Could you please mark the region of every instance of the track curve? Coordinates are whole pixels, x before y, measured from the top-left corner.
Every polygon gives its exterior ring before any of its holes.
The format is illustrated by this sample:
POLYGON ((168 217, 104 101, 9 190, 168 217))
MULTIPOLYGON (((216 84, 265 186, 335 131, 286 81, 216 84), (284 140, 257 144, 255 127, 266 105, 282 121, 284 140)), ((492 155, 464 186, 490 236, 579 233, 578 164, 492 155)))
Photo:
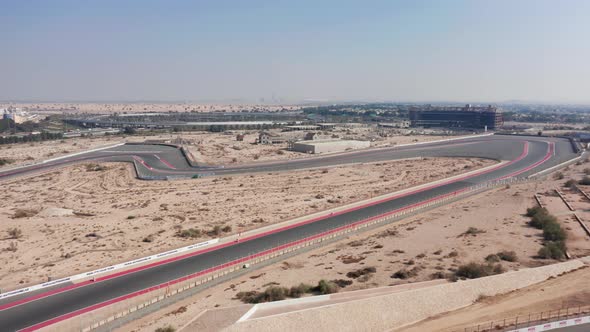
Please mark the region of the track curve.
POLYGON ((95 281, 62 286, 51 291, 42 291, 0 301, 0 326, 7 331, 23 329, 34 330, 61 320, 99 307, 107 303, 132 296, 145 289, 205 270, 236 258, 261 252, 285 243, 316 235, 329 230, 425 201, 434 197, 462 190, 475 185, 498 179, 513 177, 524 177, 571 159, 577 156, 568 140, 556 138, 517 136, 488 136, 459 140, 393 148, 367 150, 330 156, 269 163, 261 163, 223 168, 192 167, 177 147, 158 145, 125 145, 118 147, 11 170, 0 172, 0 179, 9 179, 17 176, 30 175, 85 161, 94 160, 134 162, 140 178, 148 179, 169 176, 191 176, 197 174, 214 173, 218 175, 284 171, 356 163, 383 161, 415 157, 475 157, 510 161, 482 172, 457 178, 366 205, 251 237, 238 243, 227 243, 211 248, 116 274, 101 277, 95 281))

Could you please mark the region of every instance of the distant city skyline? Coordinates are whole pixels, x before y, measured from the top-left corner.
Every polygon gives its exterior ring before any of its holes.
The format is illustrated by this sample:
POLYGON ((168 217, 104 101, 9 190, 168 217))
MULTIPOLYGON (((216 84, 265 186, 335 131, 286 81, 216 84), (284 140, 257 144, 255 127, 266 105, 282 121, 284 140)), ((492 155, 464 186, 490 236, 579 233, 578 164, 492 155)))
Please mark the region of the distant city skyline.
POLYGON ((580 0, 507 0, 485 1, 460 0, 378 1, 229 1, 105 1, 87 2, 57 0, 53 1, 8 1, 0 3, 0 100, 7 102, 120 102, 267 103, 342 102, 505 103, 590 104, 590 19, 590 1, 580 0))

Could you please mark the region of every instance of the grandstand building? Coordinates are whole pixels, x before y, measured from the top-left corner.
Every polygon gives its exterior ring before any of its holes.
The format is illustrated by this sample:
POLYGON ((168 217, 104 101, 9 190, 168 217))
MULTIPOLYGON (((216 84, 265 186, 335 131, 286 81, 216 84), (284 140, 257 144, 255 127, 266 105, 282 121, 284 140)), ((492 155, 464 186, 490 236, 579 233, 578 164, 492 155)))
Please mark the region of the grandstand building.
POLYGON ((469 104, 463 107, 434 107, 429 105, 425 107, 410 109, 409 114, 410 125, 413 127, 421 127, 428 128, 433 127, 454 128, 477 129, 496 129, 503 125, 502 113, 498 111, 496 107, 491 106, 483 107, 475 107, 469 104))

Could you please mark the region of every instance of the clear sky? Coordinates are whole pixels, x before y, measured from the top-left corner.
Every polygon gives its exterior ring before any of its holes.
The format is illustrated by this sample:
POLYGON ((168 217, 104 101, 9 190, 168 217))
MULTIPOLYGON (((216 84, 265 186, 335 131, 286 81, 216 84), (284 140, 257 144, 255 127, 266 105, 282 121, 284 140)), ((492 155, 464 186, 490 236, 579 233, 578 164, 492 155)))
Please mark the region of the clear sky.
POLYGON ((403 1, 291 0, 132 1, 117 0, 61 1, 0 0, 0 100, 109 100, 214 101, 271 99, 273 95, 286 101, 318 100, 413 101, 484 101, 495 102, 511 100, 590 103, 590 0, 409 0, 403 1))

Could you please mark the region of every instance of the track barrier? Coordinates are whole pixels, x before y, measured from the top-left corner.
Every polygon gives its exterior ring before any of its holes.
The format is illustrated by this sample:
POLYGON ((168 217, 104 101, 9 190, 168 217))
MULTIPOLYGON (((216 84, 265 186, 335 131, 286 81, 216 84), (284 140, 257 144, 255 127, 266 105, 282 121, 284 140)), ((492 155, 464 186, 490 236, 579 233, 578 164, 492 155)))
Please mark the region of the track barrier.
POLYGON ((455 330, 452 332, 509 332, 534 332, 545 331, 578 325, 590 323, 590 306, 578 306, 576 307, 570 307, 547 311, 531 313, 508 318, 483 323, 459 330, 455 330))
POLYGON ((4 299, 15 296, 54 286, 79 280, 88 279, 107 272, 111 272, 128 268, 135 265, 153 261, 166 257, 177 254, 201 248, 209 245, 218 243, 219 239, 213 239, 211 240, 175 249, 149 256, 136 259, 126 262, 75 275, 27 287, 0 294, 0 299, 4 299))

